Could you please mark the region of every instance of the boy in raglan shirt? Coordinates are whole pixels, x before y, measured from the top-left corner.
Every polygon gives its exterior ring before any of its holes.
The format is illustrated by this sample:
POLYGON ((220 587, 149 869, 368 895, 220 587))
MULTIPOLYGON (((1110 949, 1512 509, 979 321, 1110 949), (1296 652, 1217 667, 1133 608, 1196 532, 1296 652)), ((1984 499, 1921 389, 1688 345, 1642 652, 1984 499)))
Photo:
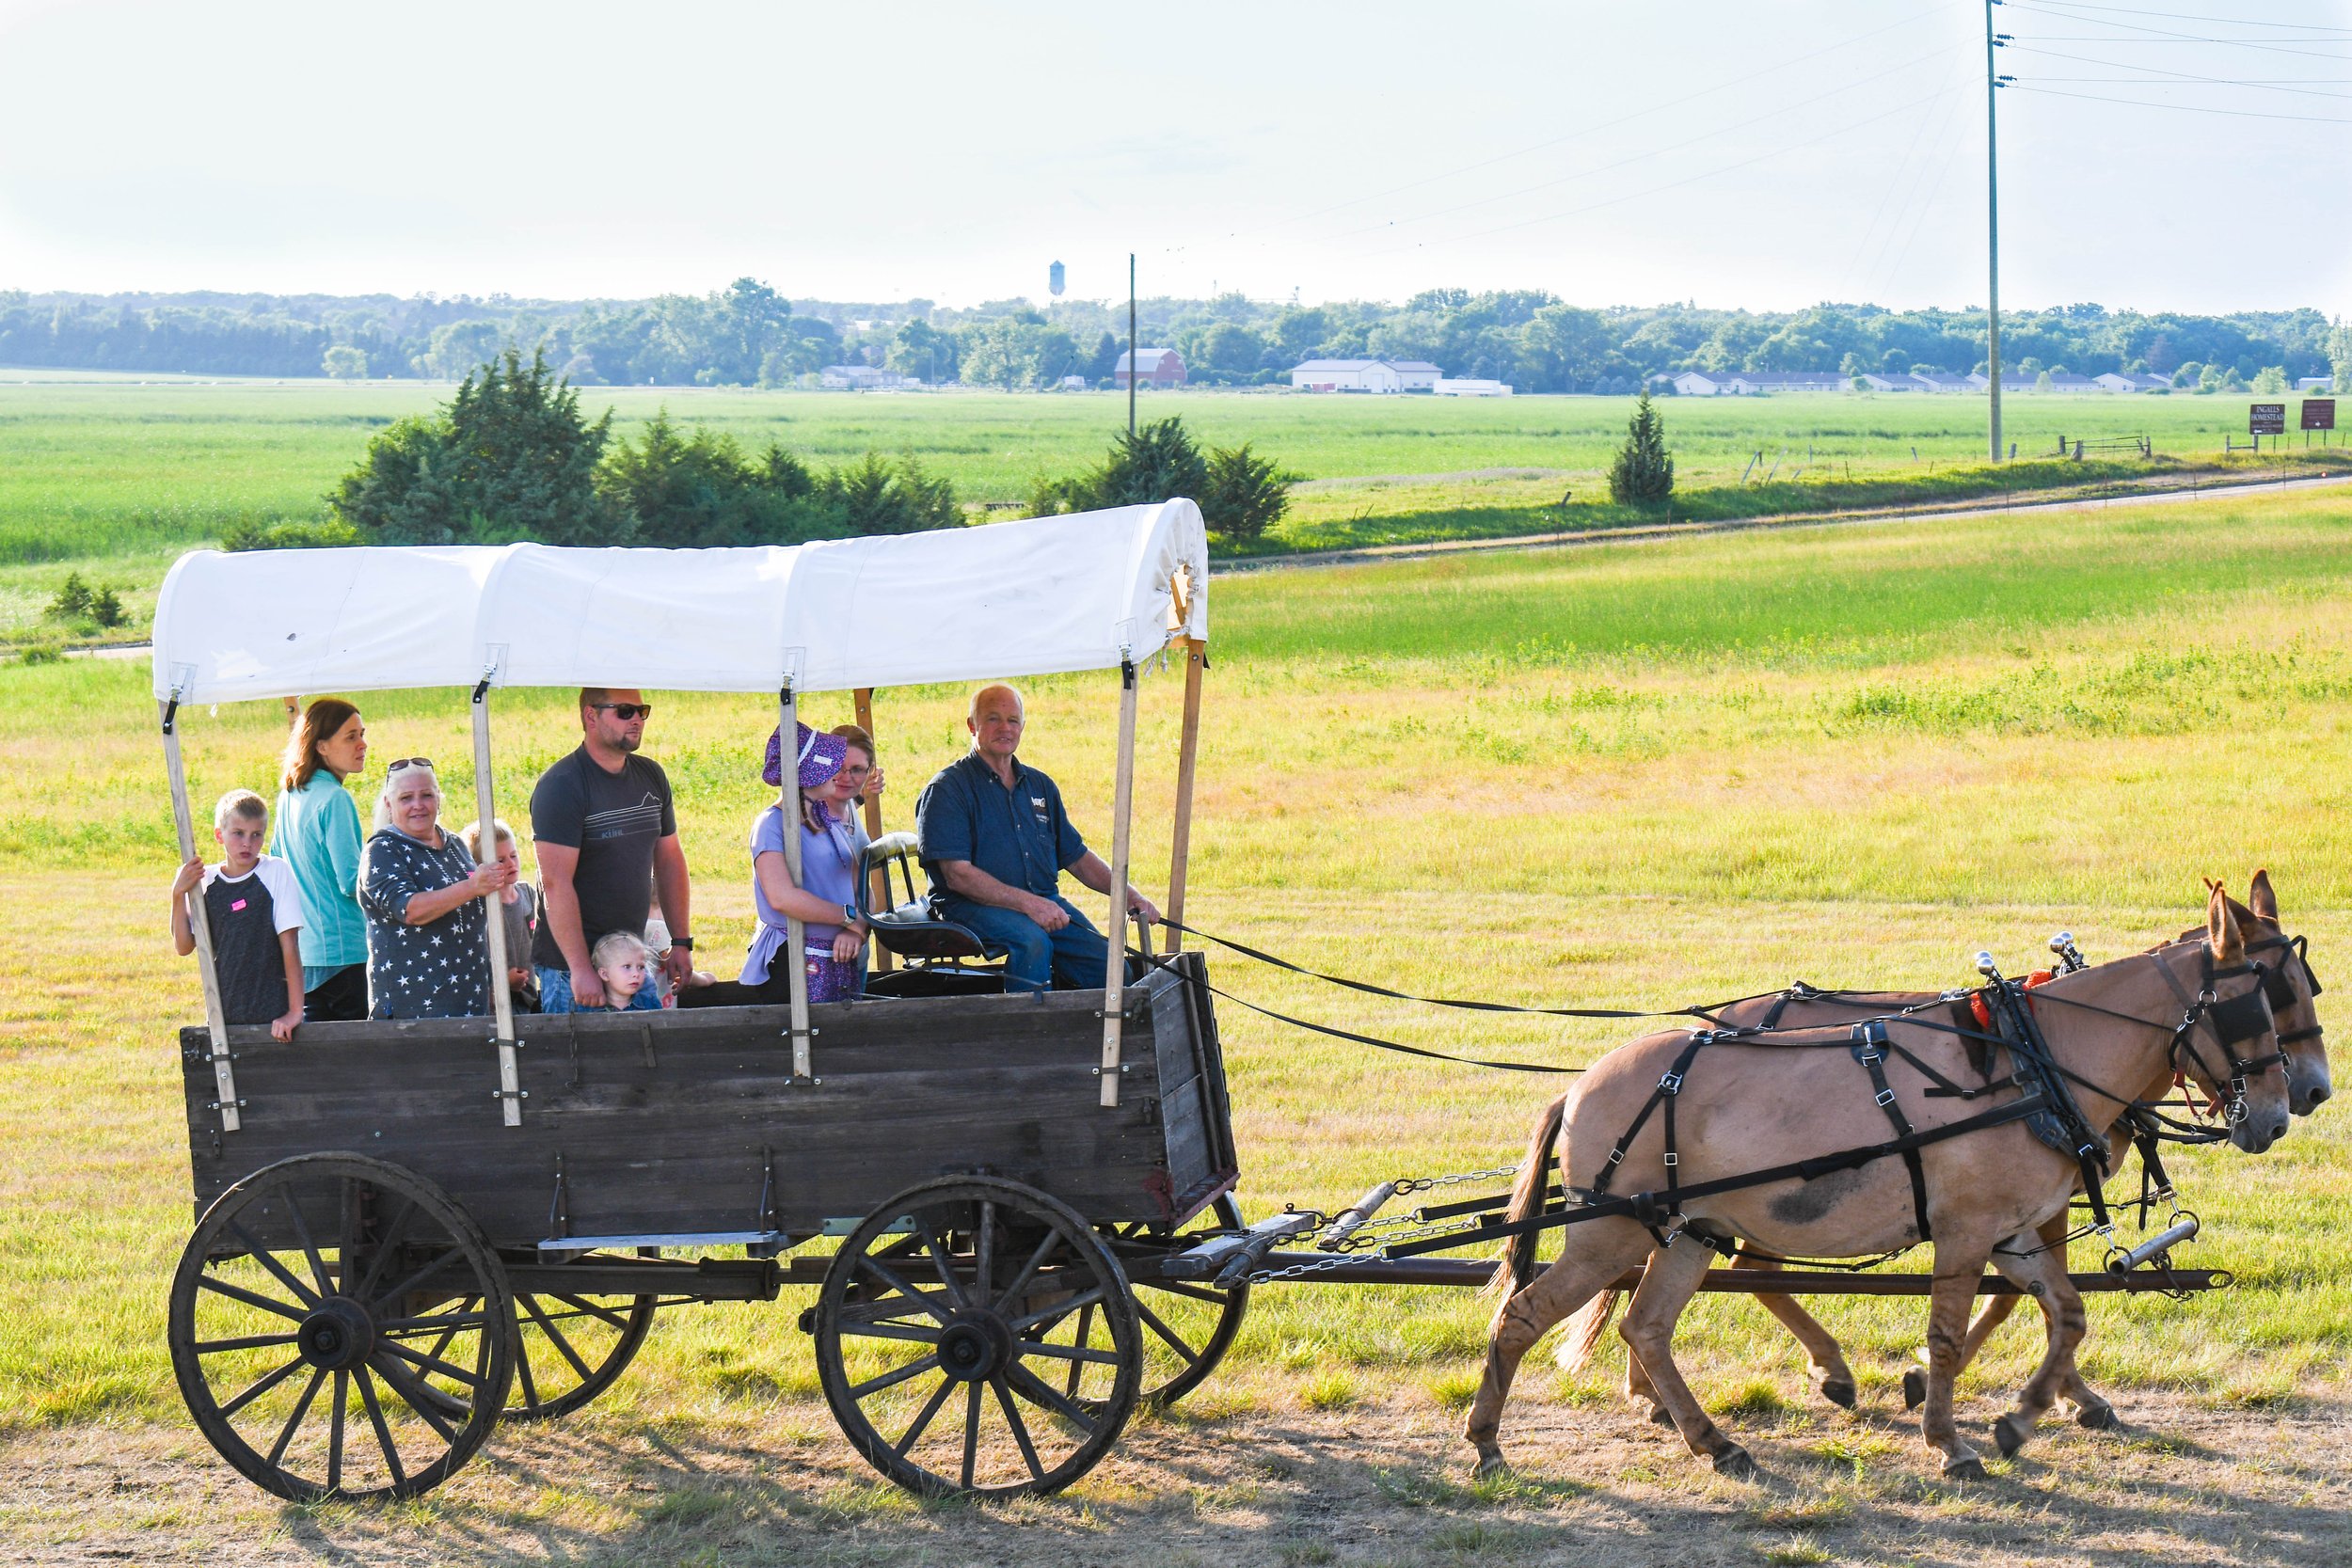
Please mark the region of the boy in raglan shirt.
POLYGON ((171 927, 175 950, 183 957, 195 950, 188 895, 201 885, 226 1023, 266 1023, 277 1040, 287 1041, 304 1019, 303 974, 297 941, 305 911, 290 864, 262 851, 268 830, 268 808, 257 793, 240 788, 222 796, 215 810, 215 833, 225 853, 223 864, 209 868, 199 854, 182 866, 171 887, 171 927))

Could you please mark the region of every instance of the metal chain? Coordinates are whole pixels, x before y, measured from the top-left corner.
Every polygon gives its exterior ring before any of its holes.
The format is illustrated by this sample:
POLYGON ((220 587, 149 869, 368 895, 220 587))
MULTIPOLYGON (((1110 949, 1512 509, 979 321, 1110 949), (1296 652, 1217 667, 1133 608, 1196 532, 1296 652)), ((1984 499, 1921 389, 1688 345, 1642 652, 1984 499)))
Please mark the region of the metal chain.
POLYGON ((1520 1168, 1518 1164, 1513 1165, 1425 1178, 1399 1178, 1394 1184, 1394 1196, 1398 1196, 1471 1181, 1487 1180, 1516 1176, 1520 1168))
POLYGON ((1352 1265, 1357 1260, 1347 1253, 1343 1252, 1277 1270, 1255 1270, 1245 1277, 1252 1285, 1311 1275, 1352 1265))

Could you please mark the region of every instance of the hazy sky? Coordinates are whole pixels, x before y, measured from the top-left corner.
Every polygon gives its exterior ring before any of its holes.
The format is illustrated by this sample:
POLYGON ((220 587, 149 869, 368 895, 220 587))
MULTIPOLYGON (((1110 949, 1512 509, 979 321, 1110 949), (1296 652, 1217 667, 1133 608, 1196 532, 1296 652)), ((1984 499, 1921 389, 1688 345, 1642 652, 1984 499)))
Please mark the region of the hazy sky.
MULTIPOLYGON (((1147 293, 1398 298, 1429 286, 1545 288, 1577 302, 1790 307, 1829 299, 1963 306, 1984 298, 1983 8, 1974 0, 1713 0, 1098 5, 471 4, 122 4, 0 0, 0 287, 614 296, 710 289, 750 273, 792 294, 849 300, 1041 296, 1055 258, 1080 298, 1123 294, 1130 248, 1147 293)), ((2352 0, 2145 0, 2134 7, 2013 0, 1994 10, 2019 86, 2001 93, 2004 302, 2217 309, 2304 304, 2352 310, 2352 0)))

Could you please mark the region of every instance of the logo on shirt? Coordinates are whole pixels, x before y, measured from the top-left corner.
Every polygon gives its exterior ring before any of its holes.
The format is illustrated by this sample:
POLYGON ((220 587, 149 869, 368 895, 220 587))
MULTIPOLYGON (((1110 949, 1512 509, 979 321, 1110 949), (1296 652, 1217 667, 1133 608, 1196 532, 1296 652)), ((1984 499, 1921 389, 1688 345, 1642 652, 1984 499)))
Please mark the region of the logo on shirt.
POLYGON ((658 833, 661 814, 661 799, 652 792, 645 792, 639 805, 586 814, 582 823, 584 840, 604 841, 647 832, 658 833))

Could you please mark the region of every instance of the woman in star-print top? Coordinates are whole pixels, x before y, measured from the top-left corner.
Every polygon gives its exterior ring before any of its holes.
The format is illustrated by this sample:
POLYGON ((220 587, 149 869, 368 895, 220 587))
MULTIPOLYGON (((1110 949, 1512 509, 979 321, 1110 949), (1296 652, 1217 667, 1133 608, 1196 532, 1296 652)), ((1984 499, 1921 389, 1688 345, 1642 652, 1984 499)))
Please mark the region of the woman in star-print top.
POLYGON ((390 763, 376 813, 376 829, 365 848, 358 896, 368 922, 370 1016, 378 1019, 482 1016, 491 1012, 485 899, 498 895, 514 874, 496 861, 478 866, 459 835, 444 832, 438 821, 442 799, 430 760, 419 757, 390 763))

